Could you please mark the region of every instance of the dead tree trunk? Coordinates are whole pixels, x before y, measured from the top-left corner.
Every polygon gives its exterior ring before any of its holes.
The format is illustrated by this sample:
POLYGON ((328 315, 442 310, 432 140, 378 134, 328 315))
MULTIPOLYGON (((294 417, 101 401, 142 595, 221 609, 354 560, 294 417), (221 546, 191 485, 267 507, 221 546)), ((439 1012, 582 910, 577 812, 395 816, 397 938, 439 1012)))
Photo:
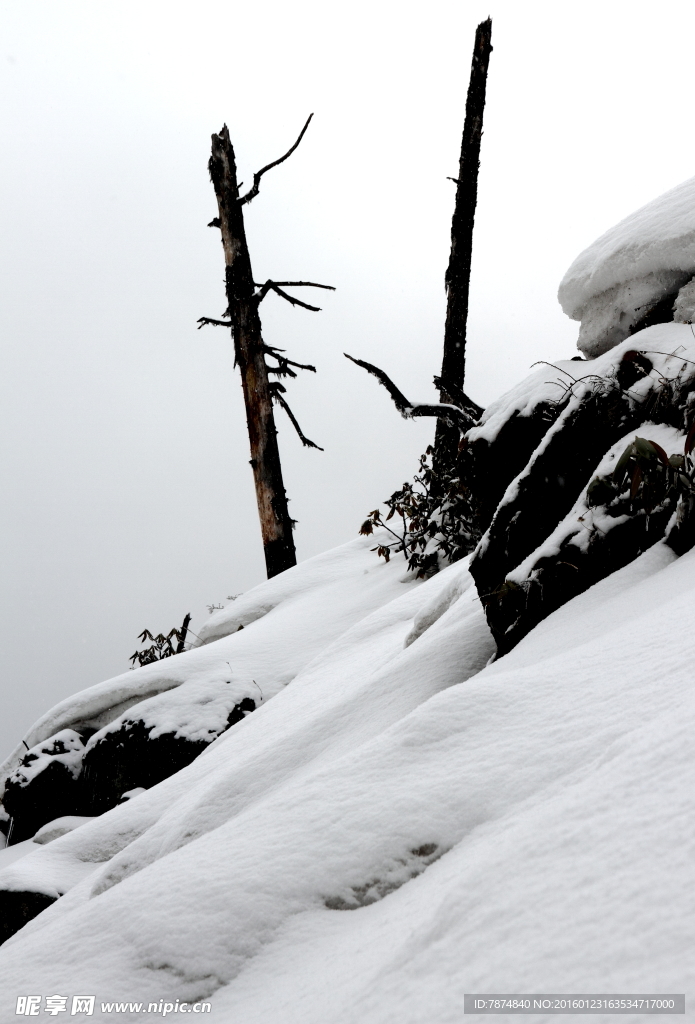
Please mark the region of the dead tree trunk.
POLYGON ((225 279, 228 309, 234 342, 236 363, 240 366, 251 453, 251 459, 268 579, 295 565, 296 559, 291 520, 283 480, 272 403, 272 390, 268 375, 256 293, 245 232, 242 203, 240 199, 234 152, 226 124, 219 135, 212 135, 212 153, 209 165, 210 174, 217 198, 226 269, 225 279))
MULTIPOLYGON (((462 140, 454 213, 452 218, 450 259, 445 278, 447 293, 447 303, 442 370, 438 383, 441 403, 457 403, 457 396, 463 391, 465 371, 465 354, 473 233, 477 194, 479 164, 489 58, 491 51, 491 18, 477 26, 472 62, 462 140)), ((455 427, 440 418, 437 425, 435 448, 437 460, 448 462, 455 451, 459 438, 455 427)))
POLYGON ((251 457, 268 578, 297 564, 292 531, 294 522, 289 515, 283 481, 272 406, 273 400, 284 408, 304 446, 321 449, 304 435, 283 394, 286 390, 280 380, 270 382, 269 375, 273 374, 280 378, 297 376, 294 368, 316 372, 313 366, 296 362, 281 354, 284 350, 263 344, 258 306, 271 291, 291 304, 313 311, 321 310, 283 291, 284 287, 315 287, 335 291, 332 286, 303 281, 267 281, 261 285, 254 282, 244 227, 243 206, 258 195, 261 178, 266 172, 282 163, 296 150, 313 118, 311 114, 293 146, 281 157, 254 174, 252 188, 243 196, 239 195, 234 151, 225 125, 219 135, 213 135, 209 169, 217 199, 219 214, 208 226, 221 228, 226 268, 227 321, 201 317, 199 327, 209 324, 231 328, 235 347, 235 364, 240 366, 251 452, 251 457), (268 365, 266 356, 277 361, 268 365))

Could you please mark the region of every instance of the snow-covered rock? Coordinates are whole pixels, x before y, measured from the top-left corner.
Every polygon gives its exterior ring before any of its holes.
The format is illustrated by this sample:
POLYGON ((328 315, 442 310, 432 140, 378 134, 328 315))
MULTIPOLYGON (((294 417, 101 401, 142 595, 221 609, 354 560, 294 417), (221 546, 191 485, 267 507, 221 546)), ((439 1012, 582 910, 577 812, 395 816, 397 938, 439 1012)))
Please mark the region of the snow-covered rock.
POLYGON ((606 232, 575 259, 560 284, 558 298, 565 313, 573 319, 582 321, 577 346, 589 358, 596 357, 622 341, 641 327, 672 320, 675 301, 678 321, 686 322, 694 318, 693 285, 689 283, 695 274, 695 178, 691 178, 653 200, 606 232), (678 293, 685 286, 688 290, 683 296, 678 293))
MULTIPOLYGON (((507 486, 489 523, 479 523, 485 531, 470 563, 500 653, 506 653, 545 616, 608 574, 618 570, 666 534, 676 510, 679 516, 678 542, 673 548, 681 554, 694 544, 692 494, 684 472, 663 467, 664 493, 651 505, 630 494, 630 480, 622 486, 623 495, 611 492, 608 504, 586 494, 593 479, 602 478, 636 436, 652 439, 670 454, 683 456, 685 439, 695 412, 695 338, 689 326, 671 323, 645 329, 597 359, 570 364, 575 373, 558 364, 557 383, 566 394, 533 452, 521 447, 528 461, 514 477, 502 475, 507 486), (689 496, 687 509, 683 502, 684 488, 689 496)), ((533 410, 544 401, 548 384, 535 374, 524 397, 525 409, 533 410)), ((517 422, 518 389, 510 395, 508 423, 517 422)), ((502 451, 486 470, 506 470, 502 451)), ((482 477, 486 468, 483 462, 478 471, 482 477)))
POLYGON ((6 781, 3 799, 4 807, 11 819, 7 838, 9 844, 19 843, 32 837, 39 826, 59 816, 81 814, 83 810, 83 794, 80 778, 85 747, 82 736, 73 729, 66 728, 26 751, 19 765, 6 781))

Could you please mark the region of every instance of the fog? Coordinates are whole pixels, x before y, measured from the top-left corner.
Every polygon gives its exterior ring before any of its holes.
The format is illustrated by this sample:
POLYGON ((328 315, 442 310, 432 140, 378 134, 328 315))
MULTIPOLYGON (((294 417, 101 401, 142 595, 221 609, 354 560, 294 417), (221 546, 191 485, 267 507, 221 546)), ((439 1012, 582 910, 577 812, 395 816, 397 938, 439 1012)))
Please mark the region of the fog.
POLYGON ((2 382, 2 704, 0 756, 10 751, 33 720, 61 698, 126 669, 142 629, 167 631, 192 611, 194 631, 214 605, 261 582, 264 572, 240 385, 227 330, 196 325, 199 316, 219 317, 225 306, 220 233, 205 226, 217 212, 207 169, 211 133, 228 123, 243 180, 288 149, 311 111, 315 118, 295 155, 263 178, 260 195, 245 210, 255 279, 310 279, 336 286, 336 293, 316 292, 322 313, 304 312, 270 295, 261 307, 266 340, 318 369, 289 384, 287 397, 305 433, 326 450, 303 449, 283 411, 277 410, 283 468, 300 560, 352 538, 366 514, 410 476, 433 433, 433 422, 404 422, 376 381, 342 357, 345 351, 383 366, 410 398, 432 400, 441 359, 450 222, 473 37, 477 22, 492 14, 493 36, 474 248, 466 391, 484 405, 524 375, 535 360, 572 356, 578 328, 556 304, 557 285, 571 260, 599 234, 641 204, 695 173, 691 120, 693 8, 689 3, 550 3, 358 0, 349 4, 146 0, 6 0, 0 7, 2 382))

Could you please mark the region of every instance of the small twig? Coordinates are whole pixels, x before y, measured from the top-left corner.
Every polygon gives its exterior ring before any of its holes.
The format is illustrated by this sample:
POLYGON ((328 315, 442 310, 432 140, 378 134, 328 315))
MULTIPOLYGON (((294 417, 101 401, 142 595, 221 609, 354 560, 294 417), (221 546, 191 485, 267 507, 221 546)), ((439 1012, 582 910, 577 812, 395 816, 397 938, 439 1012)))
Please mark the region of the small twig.
MULTIPOLYGON (((394 530, 387 526, 385 522, 381 521, 378 525, 382 526, 384 528, 393 535, 401 546, 401 549, 405 550, 405 546, 406 540, 404 533, 404 537, 400 537, 394 530)), ((404 522, 404 531, 408 530, 407 529, 404 517, 402 517, 404 522)))
POLYGON ((281 392, 285 390, 279 383, 274 382, 271 386, 273 398, 284 408, 298 435, 304 446, 311 447, 323 451, 324 449, 319 446, 304 435, 299 424, 286 401, 281 392))
POLYGON ((416 417, 438 417, 447 420, 462 429, 468 429, 476 422, 470 415, 456 406, 447 404, 411 404, 404 395, 390 379, 384 371, 372 364, 344 353, 345 357, 375 376, 390 394, 398 410, 404 418, 408 419, 416 417))
POLYGON ((300 143, 314 115, 311 113, 297 139, 290 149, 280 158, 270 163, 254 174, 253 185, 247 194, 238 200, 241 206, 251 201, 259 192, 260 181, 263 175, 269 170, 277 166, 286 160, 296 149, 300 143))
POLYGON ((557 370, 562 373, 566 374, 575 383, 584 378, 575 378, 573 375, 552 363, 545 360, 540 360, 533 363, 530 368, 532 368, 538 365, 547 365, 557 370))
MULTIPOLYGON (((643 354, 660 354, 668 357, 672 357, 677 358, 686 362, 695 364, 694 360, 687 359, 687 358, 681 355, 676 355, 676 352, 670 353, 663 352, 656 350, 639 350, 643 354)), ((692 325, 691 325, 691 331, 693 330, 692 325)), ((679 346, 680 349, 684 346, 679 346)), ((694 336, 695 338, 695 332, 693 332, 694 336)))
POLYGON ((261 701, 265 700, 264 699, 262 691, 259 685, 256 681, 252 679, 253 684, 258 688, 261 695, 261 701))
POLYGON ((198 329, 200 329, 205 325, 213 325, 218 326, 231 327, 231 321, 226 321, 209 318, 205 317, 201 317, 197 322, 199 326, 198 325, 198 329))

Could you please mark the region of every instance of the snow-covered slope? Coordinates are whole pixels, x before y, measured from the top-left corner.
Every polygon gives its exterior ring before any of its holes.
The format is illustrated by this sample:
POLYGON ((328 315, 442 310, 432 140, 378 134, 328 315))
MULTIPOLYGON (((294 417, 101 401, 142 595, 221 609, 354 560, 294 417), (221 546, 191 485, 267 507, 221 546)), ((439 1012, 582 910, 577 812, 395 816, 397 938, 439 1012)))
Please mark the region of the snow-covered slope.
MULTIPOLYGON (((212 1019, 247 1023, 459 1022, 466 991, 692 991, 695 980, 691 951, 695 918, 692 859, 695 843, 692 743, 695 710, 688 625, 695 605, 695 553, 678 558, 662 544, 553 614, 504 658, 484 668, 494 648, 464 562, 423 583, 405 585, 403 563, 380 563, 359 541, 324 559, 327 574, 337 559, 358 565, 365 585, 366 615, 353 618, 271 701, 215 741, 192 765, 147 792, 19 859, 2 871, 2 884, 68 893, 0 948, 0 1019, 13 1020, 17 992, 92 993, 102 1000, 212 999, 212 1019)), ((237 636, 270 642, 259 621, 220 642, 228 655, 237 636)), ((294 606, 299 619, 323 584, 317 571, 294 606)), ((342 599, 336 578, 330 603, 323 590, 324 614, 338 620, 342 599)), ((345 568, 344 606, 353 607, 360 580, 345 568)), ((278 664, 294 643, 289 630, 272 644, 278 664)), ((124 1012, 118 1019, 143 1021, 148 1014, 124 1012)))
POLYGON ((695 290, 691 287, 677 299, 677 293, 695 274, 695 178, 691 178, 650 202, 607 231, 575 259, 560 284, 558 298, 565 313, 581 323, 578 347, 589 357, 597 356, 625 339, 650 307, 670 296, 669 309, 676 300, 678 321, 687 323, 695 313, 695 290))

